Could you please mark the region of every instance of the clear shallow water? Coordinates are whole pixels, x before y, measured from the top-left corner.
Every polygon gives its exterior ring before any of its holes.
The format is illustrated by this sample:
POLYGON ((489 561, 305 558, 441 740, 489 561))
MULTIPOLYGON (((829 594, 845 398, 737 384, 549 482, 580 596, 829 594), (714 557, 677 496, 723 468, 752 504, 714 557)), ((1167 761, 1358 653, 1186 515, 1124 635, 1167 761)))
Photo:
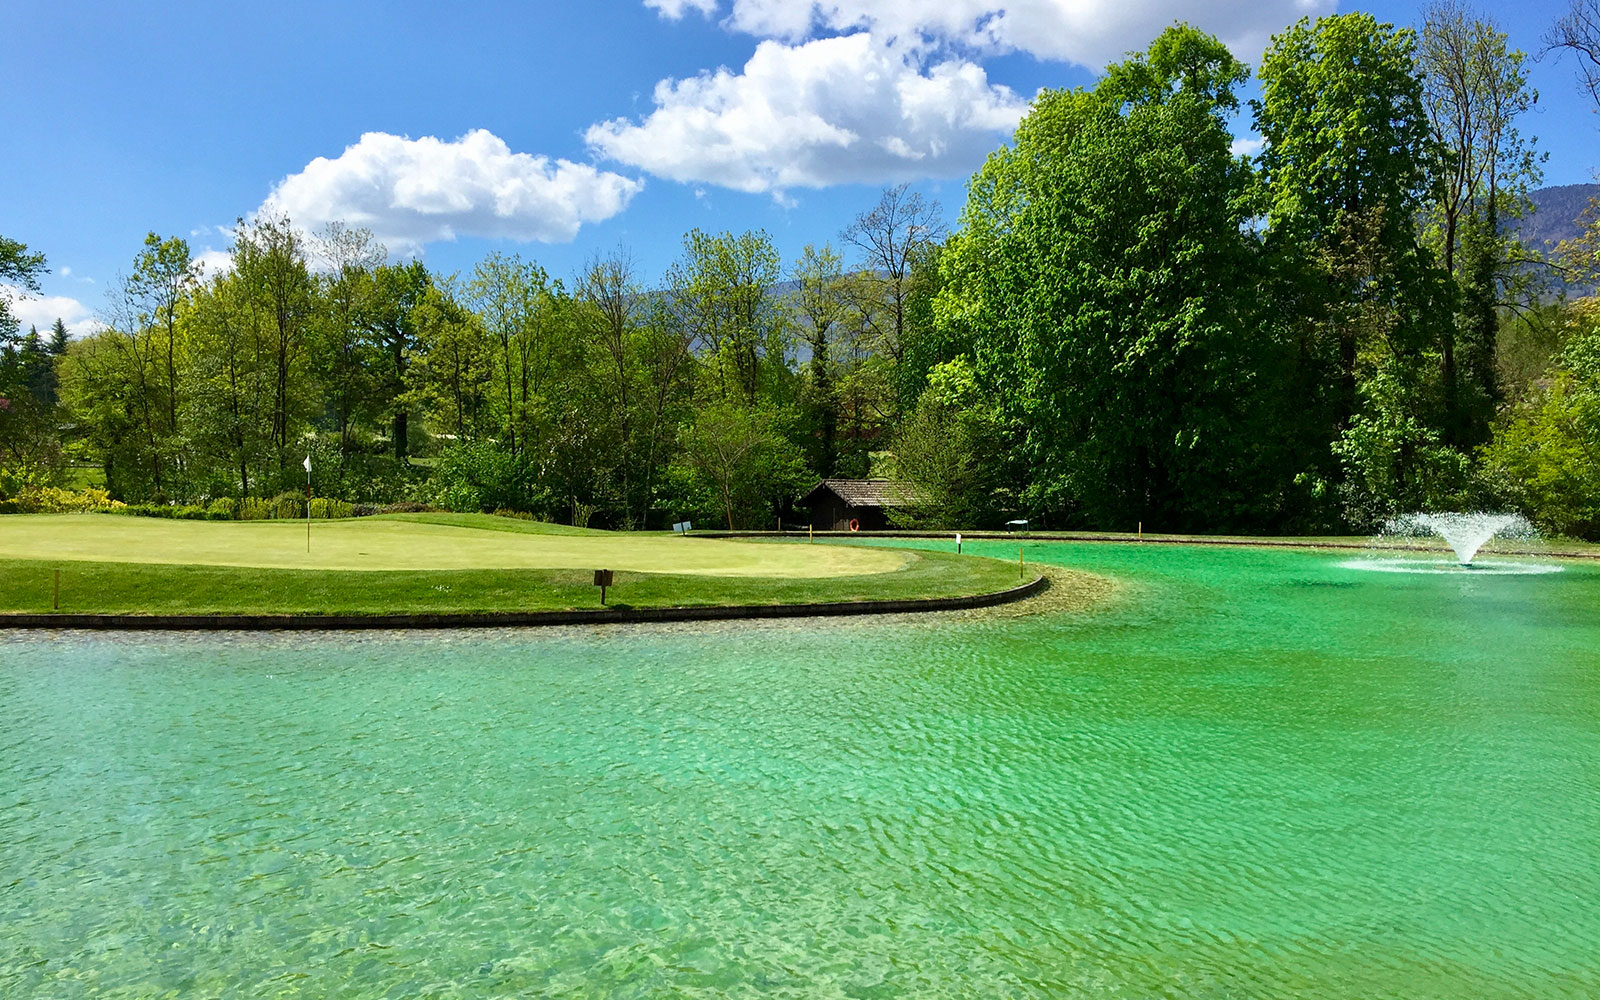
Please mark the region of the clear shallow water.
POLYGON ((1363 573, 1331 553, 1030 544, 1028 557, 1092 569, 1126 581, 1117 602, 1091 615, 1036 619, 932 618, 493 633, 219 636, 0 635, 0 997, 617 995, 622 996, 1590 997, 1600 993, 1600 572, 1580 564, 1548 577, 1363 573))

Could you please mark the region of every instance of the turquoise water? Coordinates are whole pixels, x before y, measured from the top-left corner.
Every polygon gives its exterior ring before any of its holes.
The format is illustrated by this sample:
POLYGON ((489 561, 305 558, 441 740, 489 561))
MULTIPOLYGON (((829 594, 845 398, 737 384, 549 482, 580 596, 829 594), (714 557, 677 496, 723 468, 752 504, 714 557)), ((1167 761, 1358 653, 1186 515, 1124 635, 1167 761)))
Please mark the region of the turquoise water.
POLYGON ((198 636, 0 634, 0 997, 990 996, 1181 997, 1595 997, 1600 987, 1600 571, 1576 564, 1553 576, 1412 575, 1353 571, 1327 552, 1030 544, 1028 558, 1095 570, 1123 582, 1115 601, 1088 615, 928 617, 488 633, 198 636))

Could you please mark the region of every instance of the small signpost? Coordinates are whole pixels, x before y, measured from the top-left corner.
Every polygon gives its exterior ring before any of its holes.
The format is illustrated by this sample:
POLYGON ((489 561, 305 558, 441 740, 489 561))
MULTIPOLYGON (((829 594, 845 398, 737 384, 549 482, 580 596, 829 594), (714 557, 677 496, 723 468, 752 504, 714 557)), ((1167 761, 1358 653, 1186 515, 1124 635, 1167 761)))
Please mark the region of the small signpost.
POLYGON ((593 579, 594 585, 601 588, 601 605, 605 606, 605 596, 606 588, 613 585, 613 571, 608 569, 595 569, 593 579))
POLYGON ((962 536, 960 532, 955 532, 955 539, 958 556, 961 552, 962 548, 962 536))

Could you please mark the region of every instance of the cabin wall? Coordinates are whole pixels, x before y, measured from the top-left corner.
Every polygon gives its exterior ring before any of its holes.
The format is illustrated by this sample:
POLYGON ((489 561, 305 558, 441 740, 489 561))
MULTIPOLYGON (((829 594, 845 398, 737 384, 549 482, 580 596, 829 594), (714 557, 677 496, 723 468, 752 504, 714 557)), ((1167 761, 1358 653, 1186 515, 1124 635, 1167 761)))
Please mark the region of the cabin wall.
POLYGON ((810 506, 810 523, 816 530, 839 531, 849 531, 849 521, 856 519, 862 531, 883 530, 889 526, 885 509, 877 507, 850 507, 840 498, 830 493, 826 498, 820 498, 810 506))

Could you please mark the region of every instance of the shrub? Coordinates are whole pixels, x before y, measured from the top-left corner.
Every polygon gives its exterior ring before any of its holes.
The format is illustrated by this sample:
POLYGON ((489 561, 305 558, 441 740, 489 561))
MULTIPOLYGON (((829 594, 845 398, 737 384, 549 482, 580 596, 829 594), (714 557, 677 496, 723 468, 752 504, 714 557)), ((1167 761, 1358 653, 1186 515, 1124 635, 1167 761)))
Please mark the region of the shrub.
POLYGON ((318 497, 311 500, 311 516, 315 518, 348 518, 354 516, 354 505, 342 500, 318 497))
POLYGON ((473 443, 456 445, 441 454, 429 483, 429 491, 438 505, 450 511, 463 512, 483 512, 505 509, 522 511, 531 510, 536 506, 534 474, 526 461, 492 444, 473 443))
POLYGON ((42 487, 25 490, 0 506, 0 513, 73 513, 117 511, 125 506, 119 501, 112 500, 105 490, 91 487, 80 491, 75 491, 52 487, 42 487))
POLYGON ((208 508, 214 519, 223 520, 233 519, 237 517, 240 503, 236 498, 223 496, 210 501, 208 508))
POLYGON ((305 512, 305 498, 303 494, 295 491, 284 491, 273 497, 268 503, 272 513, 268 516, 280 519, 292 519, 304 516, 305 512))

